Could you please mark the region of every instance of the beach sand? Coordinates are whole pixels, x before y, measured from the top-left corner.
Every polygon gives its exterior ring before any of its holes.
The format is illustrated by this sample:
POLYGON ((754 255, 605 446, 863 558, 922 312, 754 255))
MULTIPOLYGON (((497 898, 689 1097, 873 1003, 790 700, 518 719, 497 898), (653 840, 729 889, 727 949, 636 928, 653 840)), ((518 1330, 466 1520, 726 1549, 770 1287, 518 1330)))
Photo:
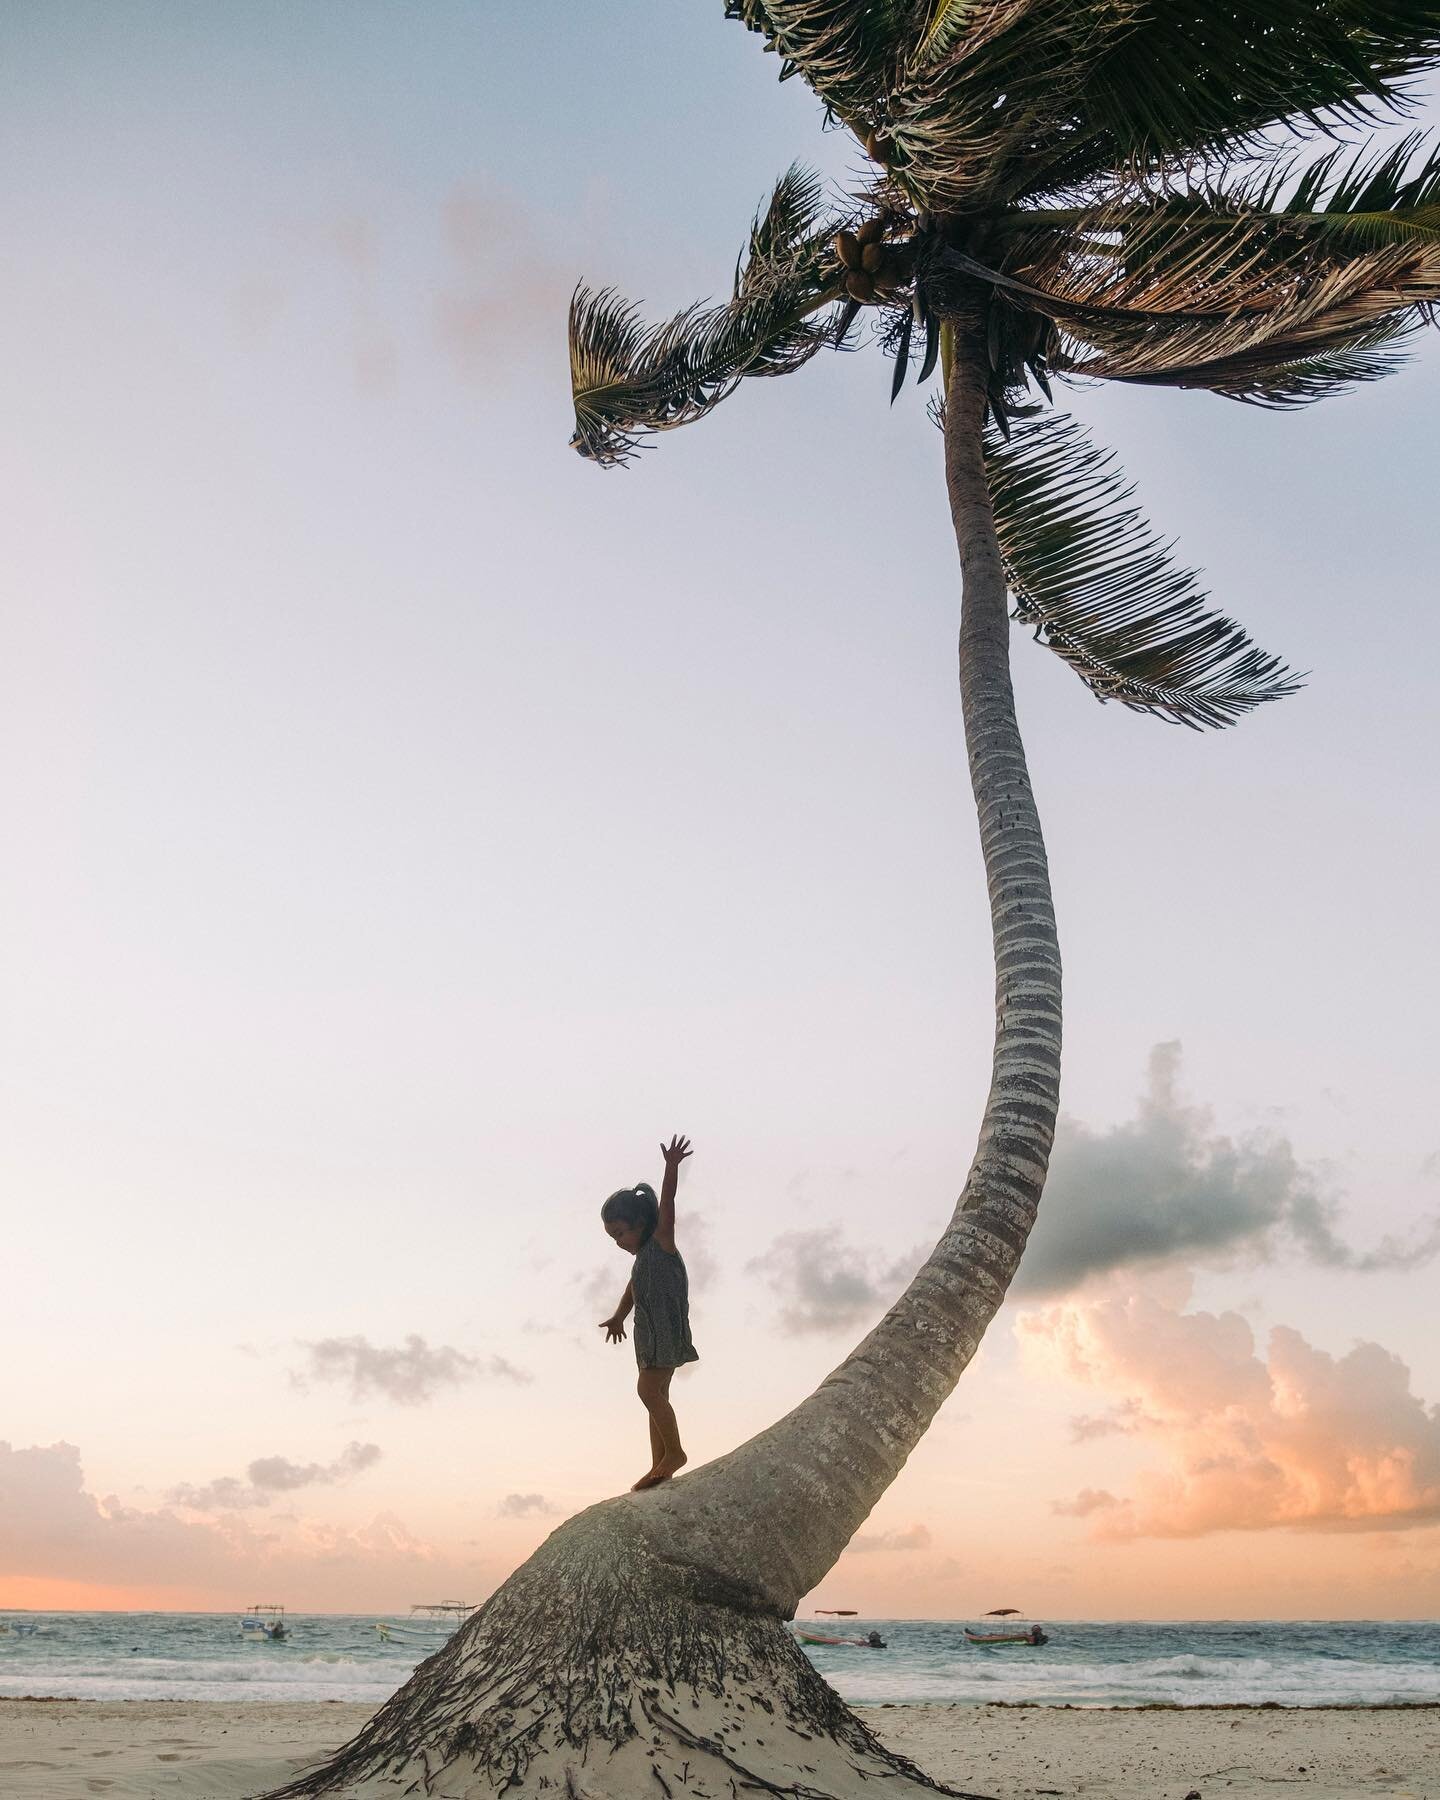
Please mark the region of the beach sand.
MULTIPOLYGON (((1205 1800, 1248 1800, 1287 1785, 1316 1800, 1385 1795, 1394 1800, 1440 1800, 1440 1708, 1338 1709, 1211 1708, 1112 1710, 917 1705, 862 1709, 887 1742, 943 1781, 1003 1800, 1033 1800, 1037 1796, 1111 1796, 1121 1800, 1181 1800, 1195 1792, 1205 1800)), ((373 1709, 344 1703, 87 1702, 0 1699, 0 1800, 249 1800, 355 1733, 373 1709)))

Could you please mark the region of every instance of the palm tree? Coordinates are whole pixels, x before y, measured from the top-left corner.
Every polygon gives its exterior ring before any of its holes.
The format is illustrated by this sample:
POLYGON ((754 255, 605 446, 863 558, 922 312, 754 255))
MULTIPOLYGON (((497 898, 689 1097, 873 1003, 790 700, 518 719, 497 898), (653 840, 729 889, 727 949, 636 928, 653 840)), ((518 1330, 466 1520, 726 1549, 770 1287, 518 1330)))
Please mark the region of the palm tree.
POLYGON ((649 435, 702 418, 748 378, 782 375, 851 340, 861 319, 895 362, 891 393, 940 369, 946 478, 963 574, 958 673, 991 904, 997 991, 993 1077, 974 1160, 949 1227, 913 1282, 867 1339, 792 1413, 729 1455, 661 1489, 604 1502, 563 1525, 333 1761, 286 1793, 641 1794, 852 1796, 881 1775, 888 1795, 936 1787, 888 1752, 819 1678, 783 1627, 890 1485, 974 1352, 1014 1275, 1041 1195, 1057 1108, 1060 1042, 1060 964, 1042 839, 1010 693, 1008 607, 1101 698, 1198 728, 1222 726, 1295 688, 1295 677, 1221 616, 1136 512, 1122 474, 1073 421, 1046 408, 1057 377, 1194 387, 1268 407, 1295 407, 1386 373, 1440 296, 1440 154, 1413 138, 1347 150, 1343 134, 1404 113, 1409 82, 1440 52, 1440 5, 1428 0, 726 0, 727 9, 862 143, 870 164, 853 192, 830 202, 816 178, 792 168, 754 223, 728 301, 648 327, 612 292, 577 291, 569 321, 578 451, 602 464, 623 464, 649 435))

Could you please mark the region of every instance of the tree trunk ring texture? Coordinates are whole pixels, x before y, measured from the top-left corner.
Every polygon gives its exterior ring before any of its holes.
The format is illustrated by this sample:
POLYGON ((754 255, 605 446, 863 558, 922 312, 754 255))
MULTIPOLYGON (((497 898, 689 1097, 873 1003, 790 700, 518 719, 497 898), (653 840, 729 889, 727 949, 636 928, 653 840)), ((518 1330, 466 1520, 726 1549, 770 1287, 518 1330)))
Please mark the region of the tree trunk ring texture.
POLYGON ((604 1501, 563 1524, 337 1754, 269 1800, 369 1800, 396 1794, 455 1800, 545 1795, 548 1800, 733 1800, 760 1793, 809 1800, 952 1793, 888 1750, 820 1677, 785 1626, 803 1595, 818 1585, 898 1472, 969 1361, 1012 1280, 1040 1198, 1059 1100, 1060 964, 1044 849, 1015 716, 1009 676, 1007 595, 981 452, 987 362, 979 328, 956 327, 947 374, 946 474, 963 575, 960 676, 967 746, 989 890, 996 969, 996 1018, 992 1081, 973 1162, 949 1226, 915 1279, 869 1336, 791 1413, 731 1453, 658 1489, 604 1501))

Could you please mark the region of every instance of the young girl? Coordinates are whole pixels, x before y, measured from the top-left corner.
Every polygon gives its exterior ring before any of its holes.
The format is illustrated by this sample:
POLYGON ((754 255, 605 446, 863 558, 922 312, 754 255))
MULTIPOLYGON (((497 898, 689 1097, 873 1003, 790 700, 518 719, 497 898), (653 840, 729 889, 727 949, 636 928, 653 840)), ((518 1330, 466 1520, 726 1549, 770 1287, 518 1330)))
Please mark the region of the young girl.
POLYGON ((691 1153, 688 1139, 676 1135, 663 1149, 664 1173, 660 1197, 645 1183, 613 1193, 600 1209, 604 1230, 621 1249, 635 1257, 632 1275, 614 1315, 600 1324, 610 1343, 624 1341, 626 1316, 634 1309, 634 1344, 639 1367, 638 1394, 648 1413, 653 1466, 634 1486, 635 1491, 649 1488, 673 1477, 687 1462, 668 1392, 676 1366, 699 1359, 690 1336, 687 1271, 675 1243, 675 1199, 680 1165, 691 1153))

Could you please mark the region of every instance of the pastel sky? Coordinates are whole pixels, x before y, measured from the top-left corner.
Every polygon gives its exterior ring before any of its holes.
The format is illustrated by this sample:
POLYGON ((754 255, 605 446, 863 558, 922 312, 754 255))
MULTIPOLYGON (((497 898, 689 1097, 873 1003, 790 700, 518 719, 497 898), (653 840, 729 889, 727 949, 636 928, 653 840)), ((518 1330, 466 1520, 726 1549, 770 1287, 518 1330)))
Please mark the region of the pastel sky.
MULTIPOLYGON (((935 434, 918 391, 892 408, 879 354, 824 358, 605 475, 570 454, 564 306, 580 274, 666 311, 724 287, 754 206, 795 157, 842 177, 856 153, 713 3, 530 4, 33 0, 0 13, 0 472, 5 538, 0 713, 0 1053, 6 1372, 0 1387, 0 1606, 389 1608, 486 1594, 561 1517, 630 1483, 646 1455, 631 1359, 597 1332, 627 1273, 596 1219, 606 1192, 658 1172, 661 1135, 693 1136, 680 1207, 702 1360, 677 1386, 691 1457, 719 1454, 808 1391, 895 1293, 946 1216, 968 1161, 989 1061, 988 933, 953 677, 958 581, 935 434)), ((1121 453, 1151 514, 1260 642, 1311 673, 1303 695, 1206 738, 1096 704, 1058 661, 1017 633, 1017 691, 1051 848, 1068 982, 1065 1118, 1044 1217, 1014 1295, 933 1431, 815 1600, 884 1614, 960 1616, 1007 1604, 1048 1616, 1432 1616, 1440 1612, 1440 1347, 1434 1331, 1440 1136, 1434 1097, 1436 805, 1432 628, 1439 344, 1390 382, 1284 417, 1197 395, 1081 390, 1063 400, 1121 453)))

